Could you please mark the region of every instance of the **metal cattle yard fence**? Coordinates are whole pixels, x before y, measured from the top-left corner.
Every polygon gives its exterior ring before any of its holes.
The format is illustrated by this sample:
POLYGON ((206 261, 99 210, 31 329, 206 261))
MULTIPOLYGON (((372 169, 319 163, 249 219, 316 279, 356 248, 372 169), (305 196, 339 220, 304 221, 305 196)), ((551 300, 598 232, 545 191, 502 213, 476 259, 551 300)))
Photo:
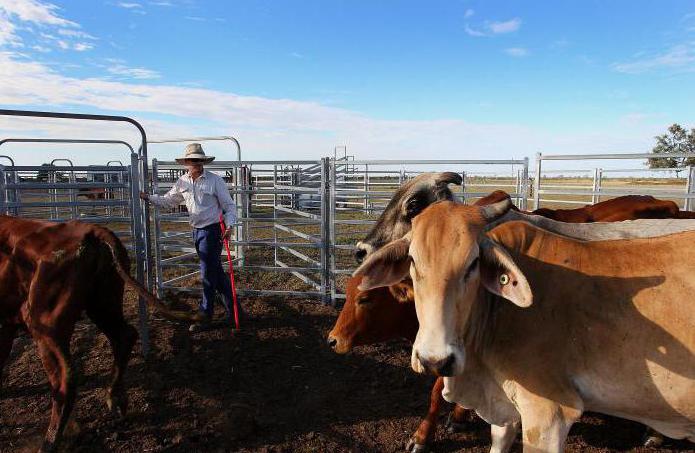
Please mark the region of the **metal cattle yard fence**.
MULTIPOLYGON (((606 168, 597 165, 586 169, 567 168, 566 163, 572 161, 637 161, 656 157, 652 154, 537 155, 534 174, 529 173, 529 158, 502 160, 358 160, 348 154, 346 147, 335 147, 334 156, 315 160, 280 160, 276 161, 242 160, 240 143, 232 136, 151 140, 149 144, 207 141, 226 141, 234 146, 236 160, 219 160, 207 165, 207 169, 222 176, 237 205, 237 220, 231 244, 240 296, 299 297, 334 303, 343 298, 342 290, 345 279, 354 269, 353 246, 374 223, 398 187, 421 173, 431 171, 454 171, 462 175, 463 185, 453 188, 456 198, 468 203, 497 189, 506 190, 521 209, 528 209, 531 199, 534 208, 584 205, 621 195, 636 193, 677 200, 686 209, 690 209, 695 195, 695 172, 692 166, 680 169, 606 168), (641 186, 628 177, 624 182, 619 177, 648 172, 666 175, 670 172, 683 172, 684 177, 651 179, 641 186)), ((111 161, 103 165, 75 166, 67 159, 56 159, 45 166, 18 166, 10 155, 0 155, 0 182, 0 211, 13 215, 59 221, 74 219, 103 224, 115 230, 134 252, 138 279, 163 296, 169 293, 199 293, 201 285, 197 258, 188 223, 188 214, 182 205, 174 209, 155 208, 151 219, 147 206, 137 197, 141 190, 165 194, 183 173, 184 169, 173 161, 152 160, 151 175, 147 159, 148 142, 141 126, 129 118, 97 115, 82 115, 0 110, 5 115, 127 122, 136 125, 142 137, 137 152, 125 141, 103 140, 11 138, 0 141, 0 146, 18 142, 104 145, 126 146, 130 160, 125 163, 111 161), (154 233, 150 244, 150 227, 154 233)), ((141 300, 140 325, 146 349, 146 308, 141 300)), ((674 157, 694 157, 684 153, 674 157)))
POLYGON ((575 207, 579 205, 593 204, 609 198, 626 195, 651 195, 658 198, 674 200, 685 210, 692 210, 695 197, 695 167, 689 166, 674 168, 647 168, 643 164, 646 159, 681 158, 695 157, 692 153, 678 153, 663 155, 644 153, 556 155, 545 155, 539 152, 536 157, 533 185, 533 205, 536 210, 544 204, 551 207, 575 207), (582 169, 575 168, 569 169, 564 166, 568 162, 594 164, 582 169), (599 162, 619 163, 621 167, 605 168, 599 162), (558 164, 552 168, 547 168, 554 163, 558 164), (646 177, 649 172, 651 177, 646 177))

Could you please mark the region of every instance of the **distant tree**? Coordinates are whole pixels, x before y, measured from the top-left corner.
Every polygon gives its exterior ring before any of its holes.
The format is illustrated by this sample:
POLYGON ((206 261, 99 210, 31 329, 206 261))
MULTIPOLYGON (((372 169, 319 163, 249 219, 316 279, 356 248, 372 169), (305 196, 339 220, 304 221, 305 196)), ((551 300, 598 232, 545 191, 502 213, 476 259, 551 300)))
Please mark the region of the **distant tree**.
MULTIPOLYGON (((665 156, 678 153, 695 153, 695 127, 689 131, 678 124, 673 124, 668 128, 668 132, 662 135, 655 137, 657 144, 652 148, 652 153, 665 156)), ((664 157, 656 159, 648 158, 648 164, 649 168, 674 168, 678 175, 679 168, 695 165, 695 157, 664 157)))

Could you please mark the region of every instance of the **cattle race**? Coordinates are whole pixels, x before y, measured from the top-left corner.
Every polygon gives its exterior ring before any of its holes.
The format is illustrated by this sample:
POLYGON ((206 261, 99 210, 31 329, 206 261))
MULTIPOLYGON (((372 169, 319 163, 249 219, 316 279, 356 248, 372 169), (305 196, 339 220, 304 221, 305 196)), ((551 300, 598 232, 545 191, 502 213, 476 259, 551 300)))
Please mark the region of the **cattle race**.
POLYGON ((489 2, 214 2, 210 0, 112 1, 0 0, 0 453, 134 452, 377 453, 658 453, 695 452, 695 132, 692 115, 695 81, 695 8, 684 0, 568 4, 489 2))

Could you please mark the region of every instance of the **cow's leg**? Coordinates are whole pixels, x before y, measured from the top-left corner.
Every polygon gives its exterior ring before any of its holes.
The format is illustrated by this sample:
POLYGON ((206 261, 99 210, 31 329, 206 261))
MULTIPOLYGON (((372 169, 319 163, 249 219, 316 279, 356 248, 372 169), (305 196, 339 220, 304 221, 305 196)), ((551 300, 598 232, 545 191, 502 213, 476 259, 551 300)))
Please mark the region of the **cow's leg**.
POLYGON ((438 422, 438 418, 441 408, 442 403, 449 404, 442 398, 442 391, 444 386, 444 382, 442 378, 438 378, 435 383, 431 391, 430 398, 430 404, 427 414, 409 441, 406 448, 411 453, 419 453, 427 451, 429 443, 433 441, 435 436, 438 422))
POLYGON ((455 433, 462 432, 465 427, 465 417, 467 409, 457 404, 449 415, 446 425, 447 431, 450 433, 455 433))
MULTIPOLYGON (((122 312, 119 317, 114 318, 102 313, 94 313, 88 310, 88 314, 98 327, 106 336, 111 346, 114 357, 110 386, 108 390, 106 402, 109 409, 116 415, 125 416, 127 409, 128 402, 123 381, 124 373, 131 355, 133 347, 138 337, 137 330, 123 319, 122 312)), ((119 299, 118 304, 122 303, 119 299)))
POLYGON ((582 411, 576 407, 565 406, 542 398, 535 397, 533 402, 525 401, 520 404, 521 422, 523 429, 523 453, 563 453, 565 442, 571 427, 581 416, 582 411))
POLYGON ((75 383, 70 364, 69 345, 69 340, 72 328, 58 339, 53 333, 30 327, 30 331, 36 343, 39 354, 50 383, 52 391, 52 406, 50 423, 40 452, 46 452, 53 451, 60 439, 69 419, 75 400, 75 383))
POLYGON ((651 428, 647 427, 644 434, 643 439, 643 446, 651 448, 658 448, 663 444, 664 440, 664 436, 657 432, 651 428))
POLYGON ((501 426, 495 425, 491 425, 491 437, 492 443, 490 453, 506 453, 509 451, 513 444, 519 429, 519 422, 501 426))
POLYGON ((18 327, 16 324, 8 324, 6 325, 0 325, 0 391, 2 388, 2 375, 5 364, 10 354, 14 340, 15 339, 18 327))
POLYGON ((127 411, 127 397, 123 383, 124 373, 131 355, 133 347, 138 337, 137 330, 125 321, 123 313, 123 302, 124 285, 118 276, 104 276, 100 283, 98 293, 87 307, 87 315, 106 336, 110 344, 114 357, 111 380, 107 396, 106 402, 110 410, 116 415, 124 416, 127 411))

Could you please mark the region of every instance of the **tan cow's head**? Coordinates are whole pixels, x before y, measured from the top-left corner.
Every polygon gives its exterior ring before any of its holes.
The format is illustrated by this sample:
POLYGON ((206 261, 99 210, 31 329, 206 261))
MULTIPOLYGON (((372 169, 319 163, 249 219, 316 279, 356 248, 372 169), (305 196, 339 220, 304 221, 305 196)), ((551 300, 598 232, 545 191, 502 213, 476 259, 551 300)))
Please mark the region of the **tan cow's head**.
POLYGON ((485 226, 507 212, 511 206, 509 199, 483 207, 462 205, 447 201, 433 204, 414 219, 412 231, 401 239, 394 241, 368 257, 354 274, 363 276, 361 290, 391 285, 400 281, 410 274, 413 283, 417 316, 420 326, 413 348, 411 364, 415 371, 421 373, 428 372, 442 376, 451 376, 463 373, 465 357, 463 334, 475 303, 484 303, 484 291, 489 291, 521 307, 528 307, 532 302, 532 294, 527 280, 505 249, 488 238, 484 233, 485 226))

